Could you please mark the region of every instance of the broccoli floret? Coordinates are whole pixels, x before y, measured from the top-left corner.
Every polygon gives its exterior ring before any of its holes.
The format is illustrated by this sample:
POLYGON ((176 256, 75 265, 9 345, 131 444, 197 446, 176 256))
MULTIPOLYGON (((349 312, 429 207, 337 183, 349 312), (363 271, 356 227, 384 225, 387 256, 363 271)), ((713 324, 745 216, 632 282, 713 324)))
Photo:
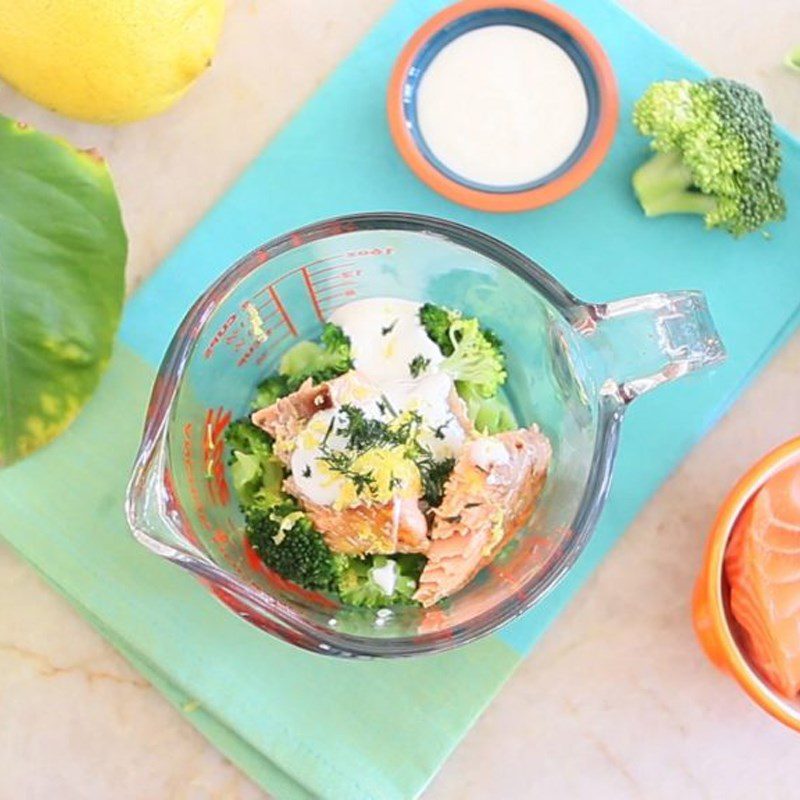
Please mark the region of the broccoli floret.
POLYGON ((500 394, 490 398, 483 397, 476 391, 474 385, 461 382, 457 382, 456 387, 458 394, 466 403, 468 416, 479 432, 490 435, 507 431, 513 430, 519 427, 513 411, 505 398, 500 394))
POLYGON ((454 349, 451 355, 447 356, 439 367, 455 380, 471 384, 478 394, 486 398, 494 396, 506 379, 505 360, 499 341, 495 336, 487 337, 480 327, 476 319, 457 319, 451 324, 449 333, 454 349))
POLYGON ((344 332, 342 328, 329 322, 324 325, 320 340, 324 348, 330 353, 338 353, 350 359, 350 352, 351 342, 349 338, 344 332))
POLYGON ((720 227, 737 236, 759 230, 770 222, 785 219, 786 205, 777 183, 781 165, 780 142, 776 139, 772 118, 757 92, 737 82, 717 78, 700 81, 666 81, 653 84, 635 105, 633 123, 642 134, 652 137, 651 146, 656 154, 634 173, 632 183, 642 208, 649 217, 682 212, 702 215, 708 228, 720 227))
POLYGON ((274 441, 270 435, 256 426, 248 418, 242 418, 229 424, 225 431, 225 438, 230 450, 229 462, 234 489, 243 508, 255 507, 268 508, 283 499, 282 484, 284 476, 281 464, 273 455, 273 447, 274 441))
POLYGON ((376 609, 394 605, 410 605, 415 604, 412 598, 417 586, 419 577, 426 562, 425 556, 413 554, 387 556, 380 555, 361 557, 336 556, 336 590, 344 604, 376 609), (386 588, 393 590, 387 593, 386 588))
POLYGON ((266 408, 291 392, 288 380, 285 375, 275 374, 268 377, 257 386, 256 393, 251 403, 251 409, 256 410, 266 408))
POLYGON ((302 512, 294 501, 288 499, 268 509, 256 508, 250 509, 246 515, 246 531, 250 544, 267 567, 304 588, 315 590, 329 590, 333 588, 337 574, 333 554, 306 514, 302 512))
POLYGON ((443 355, 448 356, 452 354, 454 347, 450 337, 450 327, 453 321, 461 316, 458 313, 437 305, 426 303, 420 308, 419 315, 420 321, 430 339, 436 343, 443 355))
POLYGON ((231 450, 260 455, 271 456, 274 443, 273 438, 265 431, 252 423, 249 418, 245 417, 231 422, 225 430, 224 437, 231 450))
POLYGON ((427 303, 420 308, 420 321, 429 337, 438 345, 445 358, 439 367, 455 380, 474 384, 476 390, 482 397, 492 397, 506 379, 505 360, 501 340, 491 331, 480 326, 477 319, 464 319, 459 312, 427 303))
POLYGON ((279 371, 286 380, 290 391, 294 391, 309 377, 316 383, 328 381, 353 369, 350 340, 339 326, 326 322, 319 343, 308 341, 299 342, 286 352, 280 362, 279 371))

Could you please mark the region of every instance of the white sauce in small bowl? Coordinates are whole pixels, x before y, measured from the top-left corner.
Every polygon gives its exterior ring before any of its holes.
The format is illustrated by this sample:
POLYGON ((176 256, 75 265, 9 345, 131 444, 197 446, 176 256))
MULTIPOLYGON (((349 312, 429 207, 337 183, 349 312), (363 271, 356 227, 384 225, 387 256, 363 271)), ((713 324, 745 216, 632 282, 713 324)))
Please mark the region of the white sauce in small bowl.
POLYGON ((417 92, 417 117, 421 135, 433 154, 443 165, 466 181, 499 188, 528 184, 545 177, 567 160, 579 144, 588 121, 588 101, 583 81, 577 66, 561 47, 544 35, 530 29, 513 25, 491 25, 467 32, 446 45, 433 59, 421 79, 417 92))

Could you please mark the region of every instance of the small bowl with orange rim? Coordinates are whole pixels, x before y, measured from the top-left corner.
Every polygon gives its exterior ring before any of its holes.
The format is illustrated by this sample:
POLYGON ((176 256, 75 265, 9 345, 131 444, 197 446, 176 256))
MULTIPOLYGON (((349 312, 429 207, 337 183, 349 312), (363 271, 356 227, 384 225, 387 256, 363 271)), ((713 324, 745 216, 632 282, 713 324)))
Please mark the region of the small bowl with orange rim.
POLYGON ((411 37, 396 62, 389 85, 387 103, 389 125, 396 147, 413 172, 428 186, 454 202, 480 210, 498 212, 525 211, 553 203, 576 189, 590 177, 606 157, 616 130, 619 104, 615 78, 609 60, 597 40, 579 21, 561 9, 542 0, 463 0, 433 16, 411 37))
POLYGON ((752 699, 772 716, 796 731, 800 731, 800 622, 796 609, 800 608, 800 441, 799 437, 785 443, 762 458, 738 481, 721 506, 708 537, 703 563, 695 588, 693 602, 693 621, 696 634, 706 654, 715 666, 732 676, 752 699))

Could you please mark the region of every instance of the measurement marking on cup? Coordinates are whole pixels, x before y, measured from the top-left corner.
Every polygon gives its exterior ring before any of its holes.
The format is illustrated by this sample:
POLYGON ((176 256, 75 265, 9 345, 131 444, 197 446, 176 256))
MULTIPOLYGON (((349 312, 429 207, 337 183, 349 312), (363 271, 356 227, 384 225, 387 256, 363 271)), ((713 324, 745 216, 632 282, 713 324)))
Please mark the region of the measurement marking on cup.
POLYGON ((307 268, 303 267, 301 272, 305 285, 307 289, 315 312, 319 320, 324 322, 324 317, 311 277, 307 268))
POLYGON ((278 295, 274 288, 273 283, 269 287, 269 292, 276 307, 280 313, 286 325, 294 337, 297 337, 298 333, 292 321, 278 295))
POLYGON ((309 274, 314 278, 320 275, 326 274, 333 271, 342 269, 351 268, 355 266, 352 262, 346 262, 344 263, 336 264, 320 269, 314 270, 313 272, 309 270, 309 274))
MULTIPOLYGON (((266 325, 271 320, 279 314, 279 311, 271 306, 271 300, 270 303, 259 306, 252 306, 260 313, 263 308, 273 308, 267 315, 260 314, 262 324, 266 325)), ((269 325, 276 324, 280 326, 284 324, 284 320, 280 319, 273 323, 269 325)))
POLYGON ((340 283, 330 285, 321 289, 317 288, 316 291, 316 295, 320 302, 324 299, 328 297, 334 292, 345 289, 356 289, 358 285, 356 282, 350 281, 345 281, 340 283))
POLYGON ((351 270, 321 278, 318 280, 314 280, 314 284, 319 290, 319 287, 342 280, 357 278, 361 276, 362 272, 359 268, 359 270, 351 270))
MULTIPOLYGON (((210 357, 218 344, 223 343, 237 355, 237 366, 243 366, 252 360, 259 366, 263 365, 275 351, 276 347, 290 337, 298 337, 298 331, 276 288, 280 282, 297 274, 301 276, 316 316, 323 323, 332 310, 358 297, 359 279, 363 273, 362 266, 374 264, 374 257, 393 255, 393 247, 369 249, 353 250, 317 259, 287 271, 268 284, 263 285, 248 299, 241 303, 240 312, 232 314, 219 329, 204 353, 206 358, 210 357)), ((268 254, 263 254, 263 261, 267 260, 268 254)))
POLYGON ((349 298, 351 299, 357 297, 357 292, 352 289, 348 289, 347 291, 330 294, 321 300, 321 304, 326 306, 332 301, 341 298, 349 298))

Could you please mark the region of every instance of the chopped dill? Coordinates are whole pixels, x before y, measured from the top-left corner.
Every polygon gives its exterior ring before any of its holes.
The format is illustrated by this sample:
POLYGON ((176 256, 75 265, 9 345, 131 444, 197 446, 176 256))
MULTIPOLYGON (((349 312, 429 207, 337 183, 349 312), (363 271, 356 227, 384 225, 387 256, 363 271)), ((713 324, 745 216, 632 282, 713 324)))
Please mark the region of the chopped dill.
POLYGON ((380 401, 383 405, 389 412, 393 416, 398 416, 396 411, 384 393, 381 396, 381 401, 380 401))
POLYGON ((335 413, 331 418, 326 432, 321 442, 321 448, 325 448, 329 437, 333 430, 336 418, 335 413))
POLYGON ((453 417, 449 417, 444 423, 437 427, 430 427, 435 437, 436 438, 442 440, 445 438, 444 430, 448 427, 453 417))
POLYGON ((409 371, 412 377, 416 378, 427 369, 431 362, 431 358, 426 358, 421 354, 417 354, 409 364, 409 371))
POLYGON ((438 507, 442 502, 445 491, 445 486, 455 466, 455 458, 448 458, 438 461, 434 460, 430 454, 416 463, 418 467, 422 481, 423 493, 423 499, 432 507, 438 507))

